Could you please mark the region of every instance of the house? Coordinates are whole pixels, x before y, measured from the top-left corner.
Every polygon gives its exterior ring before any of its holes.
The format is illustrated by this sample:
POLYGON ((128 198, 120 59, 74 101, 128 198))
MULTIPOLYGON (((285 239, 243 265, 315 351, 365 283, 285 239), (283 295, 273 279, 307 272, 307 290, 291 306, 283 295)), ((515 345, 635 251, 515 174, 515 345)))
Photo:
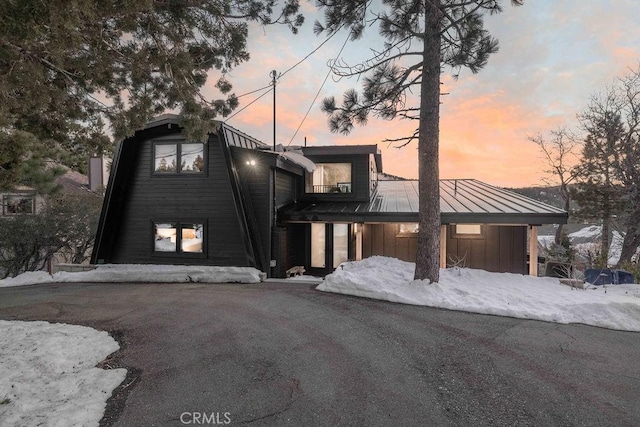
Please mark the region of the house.
MULTIPOLYGON (((18 185, 10 191, 0 192, 0 200, 2 204, 0 211, 0 216, 29 215, 40 213, 45 208, 47 196, 38 193, 34 188, 22 185, 18 185)), ((54 162, 49 162, 47 167, 55 167, 63 170, 61 174, 53 181, 62 193, 72 194, 84 193, 89 191, 94 192, 90 185, 88 177, 67 167, 54 162)))
POLYGON ((1 201, 0 218, 3 222, 2 226, 10 233, 4 233, 0 245, 0 256, 2 263, 0 276, 18 274, 25 270, 45 268, 50 272, 60 264, 85 262, 90 254, 102 200, 101 194, 91 191, 87 176, 50 161, 46 167, 59 169, 60 175, 54 179, 53 192, 39 192, 36 188, 25 186, 16 186, 11 191, 0 194, 1 201))
MULTIPOLYGON (((356 260, 373 255, 387 255, 410 261, 415 260, 418 216, 418 181, 387 181, 377 178, 382 172, 382 157, 376 145, 301 147, 296 150, 277 150, 223 123, 217 123, 217 130, 203 143, 186 140, 181 131, 179 115, 163 115, 119 144, 113 162, 95 242, 92 263, 120 263, 253 266, 273 277, 284 277, 286 270, 294 266, 304 266, 307 272, 323 276, 348 260, 356 260)), ((566 212, 515 193, 474 180, 441 180, 441 266, 454 264, 500 272, 537 273, 537 262, 527 267, 527 248, 531 247, 531 259, 537 259, 537 225, 567 222, 566 212)))

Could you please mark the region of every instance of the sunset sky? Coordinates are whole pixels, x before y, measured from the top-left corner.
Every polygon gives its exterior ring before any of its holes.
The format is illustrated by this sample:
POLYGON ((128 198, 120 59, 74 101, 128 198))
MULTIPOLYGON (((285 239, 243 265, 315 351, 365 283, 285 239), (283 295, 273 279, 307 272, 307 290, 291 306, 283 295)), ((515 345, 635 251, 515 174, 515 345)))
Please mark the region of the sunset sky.
MULTIPOLYGON (((475 178, 494 185, 510 187, 542 185, 545 167, 538 149, 527 137, 565 126, 577 127, 576 114, 586 106, 591 95, 606 87, 617 77, 638 67, 640 62, 640 0, 527 0, 523 7, 513 7, 505 0, 503 14, 486 17, 486 27, 500 42, 500 51, 490 57, 488 65, 476 75, 463 69, 458 80, 451 78, 452 70, 443 72, 443 92, 451 93, 442 98, 440 129, 440 178, 475 178)), ((401 150, 381 141, 387 138, 397 138, 411 133, 417 123, 404 120, 386 121, 372 117, 366 127, 356 127, 350 135, 331 134, 327 126, 327 117, 319 109, 322 98, 333 95, 340 100, 346 88, 361 88, 356 78, 337 81, 330 76, 297 134, 293 137, 328 72, 327 62, 335 58, 346 39, 347 31, 340 32, 309 58, 280 78, 277 87, 277 143, 303 145, 305 136, 309 145, 377 144, 382 151, 384 172, 409 178, 417 178, 417 146, 415 142, 401 150)), ((252 27, 248 47, 252 59, 233 70, 228 76, 237 96, 269 85, 271 71, 285 72, 324 41, 324 36, 315 36, 312 30, 317 12, 312 2, 301 0, 306 20, 298 35, 293 35, 284 28, 252 27)), ((269 93, 227 121, 231 125, 269 144, 273 142, 272 105, 273 95, 269 93)), ((340 57, 351 65, 369 57, 369 48, 380 48, 381 40, 377 35, 377 28, 370 28, 361 41, 347 43, 340 57)), ((262 91, 239 98, 241 109, 261 95, 262 91)))

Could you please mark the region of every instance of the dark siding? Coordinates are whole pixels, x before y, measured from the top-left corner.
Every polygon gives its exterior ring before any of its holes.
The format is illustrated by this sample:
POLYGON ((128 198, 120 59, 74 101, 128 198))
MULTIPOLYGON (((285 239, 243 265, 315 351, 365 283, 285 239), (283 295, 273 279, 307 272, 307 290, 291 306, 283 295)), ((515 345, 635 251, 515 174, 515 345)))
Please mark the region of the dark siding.
MULTIPOLYGON (((261 259, 262 269, 277 277, 282 277, 281 267, 287 255, 280 253, 288 248, 286 232, 272 232, 273 212, 273 176, 276 157, 271 153, 232 147, 231 151, 233 159, 243 190, 249 225, 255 244, 260 247, 258 254, 261 259), (276 260, 278 266, 272 272, 269 265, 269 260, 276 260), (251 160, 255 160, 254 166, 246 163, 251 160)), ((288 172, 277 169, 276 174, 276 183, 275 187, 277 209, 296 200, 296 180, 303 179, 288 172)))
POLYGON ((340 201, 361 201, 368 202, 370 198, 369 165, 369 154, 355 154, 353 155, 340 155, 336 156, 326 155, 319 156, 307 155, 309 159, 316 163, 352 163, 352 193, 340 194, 317 194, 303 193, 303 199, 313 201, 327 201, 331 200, 340 201))
POLYGON ((285 206, 297 200, 297 189, 296 180, 302 180, 303 178, 295 176, 289 173, 282 171, 277 171, 276 178, 276 204, 278 208, 285 206))
MULTIPOLYGON (((122 263, 147 263, 231 265, 244 266, 251 265, 252 261, 248 258, 241 226, 232 193, 230 179, 221 145, 216 136, 212 135, 206 145, 207 167, 207 174, 189 175, 160 176, 152 174, 152 160, 153 140, 129 141, 135 143, 137 148, 123 209, 119 219, 120 225, 117 235, 112 258, 105 262, 122 263), (153 252, 153 221, 171 221, 183 221, 204 222, 206 228, 205 255, 192 255, 158 254, 153 252)), ((158 138, 157 140, 184 140, 179 134, 171 137, 158 138)))
POLYGON ((232 153, 235 165, 245 196, 244 200, 249 222, 249 226, 252 231, 255 243, 260 246, 261 265, 267 270, 271 256, 271 201, 270 197, 271 191, 271 170, 267 162, 260 153, 254 151, 238 149, 233 149, 232 153), (252 159, 256 161, 256 165, 247 165, 246 161, 252 159))

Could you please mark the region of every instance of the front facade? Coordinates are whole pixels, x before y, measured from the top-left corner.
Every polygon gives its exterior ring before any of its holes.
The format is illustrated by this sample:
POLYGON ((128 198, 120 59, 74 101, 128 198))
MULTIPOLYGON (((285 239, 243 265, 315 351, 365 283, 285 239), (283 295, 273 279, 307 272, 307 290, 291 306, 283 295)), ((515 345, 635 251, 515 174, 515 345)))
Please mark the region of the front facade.
MULTIPOLYGON (((302 265, 310 274, 325 275, 344 262, 374 255, 385 255, 415 262, 418 214, 416 181, 384 181, 377 179, 382 171, 382 160, 376 145, 307 147, 289 151, 274 150, 252 137, 221 123, 204 144, 186 140, 181 132, 179 116, 167 115, 160 118, 120 144, 113 163, 92 259, 92 263, 120 263, 253 266, 273 277, 283 277, 288 268, 302 265)), ((459 265, 496 271, 526 273, 528 241, 535 241, 535 228, 539 224, 566 222, 566 213, 528 198, 472 180, 442 180, 441 187, 442 235, 441 265, 459 265)))

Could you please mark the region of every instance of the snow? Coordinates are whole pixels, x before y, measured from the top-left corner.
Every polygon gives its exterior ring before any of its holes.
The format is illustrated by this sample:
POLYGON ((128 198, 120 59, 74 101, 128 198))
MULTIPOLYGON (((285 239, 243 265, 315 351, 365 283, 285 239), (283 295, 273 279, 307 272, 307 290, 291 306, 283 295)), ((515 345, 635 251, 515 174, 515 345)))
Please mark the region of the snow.
POLYGON ((126 282, 159 283, 191 282, 214 283, 255 283, 260 282, 260 271, 254 268, 248 267, 191 266, 167 265, 106 264, 97 266, 95 270, 80 272, 59 272, 52 275, 45 272, 27 272, 16 277, 0 280, 0 287, 8 287, 48 283, 93 282, 113 283, 126 282))
MULTIPOLYGON (((590 253, 592 257, 599 251, 600 245, 599 241, 602 230, 602 226, 594 225, 590 225, 568 235, 572 243, 574 248, 578 254, 584 258, 588 258, 590 253)), ((613 231, 608 253, 609 257, 607 261, 609 266, 613 266, 617 264, 620 258, 624 237, 619 231, 613 231)), ((551 235, 538 235, 538 241, 544 248, 549 248, 554 241, 555 237, 551 235)))
POLYGON ((555 240, 555 236, 551 235, 538 235, 537 237, 539 244, 548 249, 555 240))
POLYGON ((545 278, 506 273, 493 273, 475 269, 461 268, 440 269, 440 282, 431 284, 427 281, 413 281, 415 265, 392 258, 376 256, 360 261, 345 263, 333 273, 325 277, 324 281, 316 288, 321 291, 345 294, 407 304, 435 307, 454 310, 567 324, 577 323, 624 331, 640 331, 640 285, 612 285, 597 287, 589 285, 585 290, 572 288, 562 284, 555 278, 545 278))
POLYGON ((47 426, 98 426, 106 407, 106 402, 112 391, 125 379, 126 369, 103 370, 94 366, 120 347, 107 333, 82 326, 42 322, 0 321, 0 379, 0 425, 7 426, 13 425, 28 426, 42 425, 47 426))
POLYGON ((294 163, 298 165, 303 167, 309 174, 315 171, 316 167, 315 163, 303 155, 302 150, 289 150, 291 151, 286 151, 280 154, 280 155, 294 163))
POLYGON ((593 226, 586 227, 572 233, 570 233, 568 237, 571 239, 580 238, 596 238, 600 236, 602 231, 602 227, 597 225, 591 225, 593 226))

